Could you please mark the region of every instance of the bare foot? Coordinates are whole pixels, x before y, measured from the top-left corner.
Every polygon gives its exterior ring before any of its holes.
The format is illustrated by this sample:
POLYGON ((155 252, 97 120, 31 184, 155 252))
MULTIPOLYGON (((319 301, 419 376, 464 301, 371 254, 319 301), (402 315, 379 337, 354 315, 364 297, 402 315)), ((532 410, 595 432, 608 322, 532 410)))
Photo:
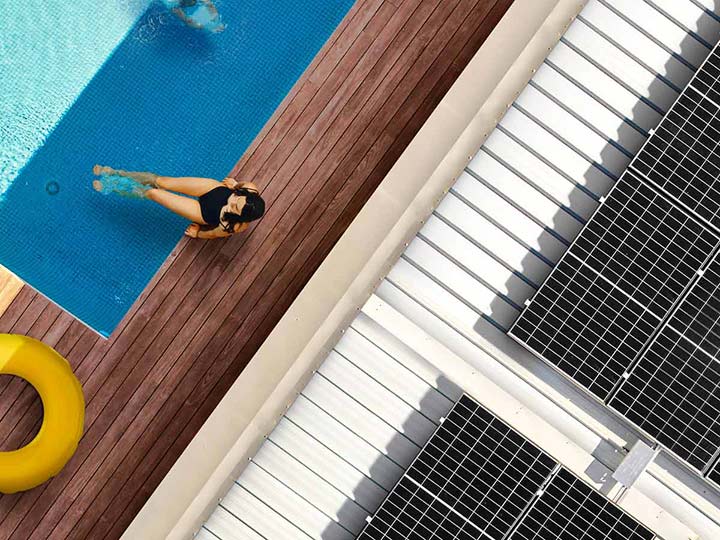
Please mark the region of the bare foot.
POLYGON ((110 167, 106 166, 102 166, 96 163, 93 167, 93 174, 97 176, 99 176, 103 174, 111 174, 115 171, 110 167))
POLYGON ((103 188, 103 185, 101 181, 97 180, 96 180, 92 182, 93 188, 98 192, 102 192, 103 188))

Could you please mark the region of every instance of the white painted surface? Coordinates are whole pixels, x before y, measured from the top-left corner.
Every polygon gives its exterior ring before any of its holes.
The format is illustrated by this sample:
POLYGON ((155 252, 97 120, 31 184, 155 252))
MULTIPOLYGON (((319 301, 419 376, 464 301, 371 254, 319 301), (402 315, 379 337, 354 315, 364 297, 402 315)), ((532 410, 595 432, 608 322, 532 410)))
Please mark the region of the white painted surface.
MULTIPOLYGON (((617 498, 621 491, 607 479, 639 435, 512 341, 500 329, 511 326, 522 304, 544 278, 625 166, 678 94, 674 86, 683 87, 708 50, 701 39, 718 40, 720 26, 715 18, 698 7, 702 0, 592 0, 520 96, 429 219, 272 433, 202 530, 203 538, 299 538, 346 539, 360 532, 365 516, 372 514, 462 390, 467 391, 606 494, 617 498)), ((674 463, 662 459, 641 476, 634 488, 620 497, 620 505, 668 539, 720 538, 720 499, 674 463)))

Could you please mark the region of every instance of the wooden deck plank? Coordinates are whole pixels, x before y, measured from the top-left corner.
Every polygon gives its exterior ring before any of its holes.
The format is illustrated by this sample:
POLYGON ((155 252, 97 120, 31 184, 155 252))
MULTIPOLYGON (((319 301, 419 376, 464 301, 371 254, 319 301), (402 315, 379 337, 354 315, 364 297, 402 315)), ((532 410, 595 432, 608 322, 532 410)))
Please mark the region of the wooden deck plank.
MULTIPOLYGON (((66 355, 83 383, 87 403, 86 432, 74 458, 56 478, 28 493, 0 498, 0 538, 118 538, 349 224, 513 0, 363 0, 357 3, 230 174, 257 180, 268 203, 267 215, 244 235, 226 241, 206 242, 183 240, 108 341, 101 340, 25 286, 0 318, 0 328, 39 334, 66 355)), ((40 419, 37 400, 20 391, 11 409, 0 395, 0 441, 16 444, 31 437, 40 419)))

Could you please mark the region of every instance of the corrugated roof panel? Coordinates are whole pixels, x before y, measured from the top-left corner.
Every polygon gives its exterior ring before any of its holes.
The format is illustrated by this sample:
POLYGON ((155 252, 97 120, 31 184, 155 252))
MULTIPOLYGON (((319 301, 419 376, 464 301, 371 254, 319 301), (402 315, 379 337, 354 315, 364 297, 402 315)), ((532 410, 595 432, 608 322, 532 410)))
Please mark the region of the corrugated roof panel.
POLYGON ((614 183, 612 175, 587 158, 576 151, 572 147, 556 137, 542 125, 519 110, 514 108, 509 110, 500 123, 499 128, 532 153, 569 179, 597 196, 607 192, 614 183))
POLYGON ((588 160, 598 164, 615 176, 620 176, 629 163, 631 157, 618 146, 613 146, 612 142, 579 120, 576 114, 569 112, 563 108, 552 98, 531 85, 522 93, 516 101, 516 106, 543 126, 560 140, 583 155, 588 160))
POLYGON ((669 53, 674 53, 681 57, 692 66, 698 68, 708 54, 707 44, 691 35, 684 29, 667 17, 650 2, 619 0, 601 0, 603 4, 613 10, 628 22, 657 42, 662 44, 669 53))
MULTIPOLYGON (((385 430, 381 425, 372 435, 374 445, 342 423, 338 417, 342 416, 342 408, 332 415, 308 400, 304 396, 300 396, 285 416, 290 421, 334 453, 340 456, 355 468, 370 478, 374 478, 386 490, 390 490, 405 469, 398 462, 410 463, 412 452, 407 449, 411 443, 406 439, 398 436, 394 430, 385 430)), ((355 409, 350 409, 350 415, 355 409)))
POLYGON ((371 512, 377 508, 378 502, 387 494, 387 490, 369 477, 347 460, 326 446, 284 417, 268 437, 273 443, 291 455, 311 471, 324 479, 347 498, 371 512))
POLYGON ((354 534, 310 502, 307 498, 308 493, 299 493, 281 481, 270 472, 251 461, 239 480, 222 502, 223 506, 236 515, 245 515, 248 502, 246 495, 253 497, 267 507, 271 507, 271 514, 254 504, 254 511, 261 511, 262 515, 258 516, 257 522, 251 524, 249 519, 245 521, 256 531, 268 538, 300 538, 305 536, 317 540, 350 540, 354 538, 354 534), (278 520, 277 516, 281 516, 283 521, 278 520), (277 526, 278 530, 272 530, 277 526))
POLYGON ((677 88, 682 89, 688 82, 694 73, 694 70, 686 65, 643 32, 637 24, 633 25, 598 0, 591 0, 581 14, 582 20, 597 32, 609 37, 616 46, 630 55, 650 71, 655 72, 677 88))
POLYGON ((435 211, 435 215, 450 227, 462 234, 486 253, 514 272, 523 274, 532 283, 539 284, 546 278, 553 264, 547 259, 534 254, 532 263, 527 261, 530 247, 520 242, 517 238, 498 226, 481 214, 450 193, 445 198, 435 211))
POLYGON ((717 3, 713 0, 649 0, 649 3, 655 6, 673 20, 689 31, 697 33, 700 37, 711 44, 715 44, 720 38, 720 21, 713 10, 717 10, 717 3), (699 7, 703 5, 705 9, 699 7))
POLYGON ((474 209, 497 224, 501 225, 507 232, 530 248, 543 251, 544 256, 551 261, 557 261, 566 249, 567 244, 546 230, 544 224, 532 219, 532 210, 526 210, 513 205, 510 201, 467 173, 463 173, 452 188, 452 193, 474 209))
POLYGON ((588 26, 579 20, 573 23, 562 39, 563 42, 634 92, 662 111, 667 111, 677 97, 679 93, 659 78, 657 74, 645 68, 631 57, 598 34, 588 26))
POLYGON ((290 453, 269 440, 261 448, 253 459, 253 463, 270 474, 285 487, 299 496, 312 507, 338 523, 340 527, 354 534, 358 534, 364 525, 364 519, 367 514, 367 510, 351 499, 321 475, 312 470, 290 453))
POLYGON ((533 80, 533 84, 555 100, 562 103, 565 108, 570 110, 585 123, 608 140, 615 140, 622 149, 633 154, 638 151, 648 137, 642 131, 599 101, 577 84, 564 76, 548 64, 544 64, 538 71, 533 80))
POLYGON ((224 540, 264 540, 266 539, 243 522, 243 521, 226 510, 223 506, 219 506, 217 511, 213 513, 195 538, 202 540, 216 540, 221 537, 224 540))
MULTIPOLYGON (((384 422, 417 446, 421 446, 437 426, 436 422, 422 414, 415 414, 415 409, 378 382, 373 380, 335 351, 331 353, 317 372, 331 381, 332 386, 351 398, 352 402, 347 399, 347 406, 353 414, 348 416, 346 426, 356 422, 354 409, 359 405, 366 410, 367 418, 382 418, 384 422)), ((343 399, 338 393, 338 400, 343 399)), ((409 463, 403 460, 403 465, 409 463)))
POLYGON ((530 151, 514 139, 501 130, 495 130, 483 146, 484 152, 488 153, 552 201, 558 206, 572 207, 575 212, 584 219, 589 218, 597 206, 597 199, 590 193, 582 188, 572 179, 565 176, 530 151))
MULTIPOLYGON (((426 243, 433 249, 440 250, 452 262, 463 270, 471 279, 484 282, 488 288, 508 297, 514 302, 521 304, 527 296, 533 294, 535 288, 518 276, 514 274, 513 270, 502 264, 479 248, 441 220, 433 217, 427 223, 421 232, 421 239, 416 239, 411 245, 417 252, 427 248, 421 244, 426 243), (512 282, 512 286, 507 285, 512 282)), ((421 255, 413 256, 408 249, 407 255, 415 260, 421 255)), ((448 279, 453 280, 449 275, 448 279)))
POLYGON ((572 81, 601 104, 607 107, 618 115, 637 125, 646 132, 658 125, 662 117, 661 113, 649 103, 639 99, 641 95, 635 92, 620 80, 565 43, 561 42, 552 51, 545 62, 568 79, 572 81))
POLYGON ((535 221, 541 225, 556 232, 559 236, 567 240, 572 240, 582 227, 584 221, 568 212, 562 212, 560 206, 536 187, 534 183, 527 181, 510 169, 508 165, 489 154, 483 148, 475 157, 467 167, 468 172, 477 180, 522 210, 535 221))

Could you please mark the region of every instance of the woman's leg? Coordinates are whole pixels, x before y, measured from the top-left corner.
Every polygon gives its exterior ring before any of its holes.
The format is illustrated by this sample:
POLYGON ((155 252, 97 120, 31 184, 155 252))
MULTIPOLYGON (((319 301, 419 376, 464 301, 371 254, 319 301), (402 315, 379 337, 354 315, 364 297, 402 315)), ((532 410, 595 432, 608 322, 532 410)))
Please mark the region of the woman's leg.
POLYGON ((157 185, 163 189, 176 192, 195 197, 199 197, 215 188, 223 186, 223 183, 216 180, 207 178, 185 177, 175 177, 157 176, 157 185))
POLYGON ((185 197, 160 189, 151 189, 146 193, 146 197, 170 210, 175 213, 195 223, 201 224, 205 224, 202 214, 199 201, 185 197))
POLYGON ((222 182, 210 178, 192 177, 177 177, 161 176, 154 173, 118 170, 105 166, 95 165, 92 172, 96 175, 118 175, 130 178, 142 184, 177 192, 190 196, 198 197, 217 187, 222 186, 222 182))

